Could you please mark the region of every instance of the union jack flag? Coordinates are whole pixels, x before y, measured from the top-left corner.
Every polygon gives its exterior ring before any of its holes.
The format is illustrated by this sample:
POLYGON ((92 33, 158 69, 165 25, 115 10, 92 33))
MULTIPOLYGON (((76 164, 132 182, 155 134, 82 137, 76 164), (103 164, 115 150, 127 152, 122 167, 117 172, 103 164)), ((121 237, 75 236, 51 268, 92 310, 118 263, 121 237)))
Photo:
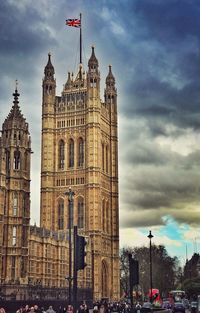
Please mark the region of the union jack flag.
POLYGON ((81 26, 81 20, 79 19, 67 19, 66 21, 66 25, 69 26, 76 27, 80 28, 81 26))

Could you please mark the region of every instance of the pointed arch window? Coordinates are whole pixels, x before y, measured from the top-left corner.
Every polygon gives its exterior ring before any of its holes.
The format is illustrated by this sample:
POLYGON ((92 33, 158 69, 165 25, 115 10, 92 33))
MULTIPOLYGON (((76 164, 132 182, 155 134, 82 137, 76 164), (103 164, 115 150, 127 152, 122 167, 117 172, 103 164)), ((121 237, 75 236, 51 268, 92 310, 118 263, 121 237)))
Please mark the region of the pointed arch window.
POLYGON ((13 256, 11 258, 11 279, 14 280, 15 279, 15 275, 16 263, 16 258, 17 257, 13 256))
POLYGON ((79 198, 78 201, 78 228, 84 228, 84 203, 83 198, 79 198))
POLYGON ((75 140, 71 139, 69 141, 69 167, 74 167, 74 141, 75 140))
POLYGON ((60 140, 58 150, 58 165, 59 169, 64 169, 65 155, 65 145, 63 140, 60 140))
POLYGON ((23 217, 27 216, 26 215, 26 196, 24 193, 23 197, 22 210, 23 217))
POLYGON ((29 152, 25 151, 24 156, 24 170, 27 170, 28 168, 28 153, 29 152))
POLYGON ((21 162, 20 157, 20 152, 18 151, 14 151, 14 161, 13 166, 14 170, 19 170, 20 168, 20 160, 21 162))
POLYGON ((22 247, 26 247, 28 245, 27 238, 27 233, 26 226, 23 226, 22 229, 22 236, 21 243, 22 247))
POLYGON ((64 200, 62 199, 60 199, 58 203, 58 230, 63 230, 64 228, 64 200))
POLYGON ((105 150, 106 154, 106 173, 108 173, 108 144, 106 147, 106 152, 105 150))
POLYGON ((21 257, 21 276, 24 277, 25 277, 26 272, 25 263, 25 257, 21 257))
POLYGON ((17 216, 18 202, 18 194, 15 192, 13 196, 13 215, 16 216, 17 216))
POLYGON ((83 166, 84 162, 84 142, 82 138, 80 138, 78 144, 78 165, 79 167, 83 166))
POLYGON ((16 226, 13 226, 12 239, 12 245, 15 246, 16 246, 16 240, 17 230, 16 226))
POLYGON ((101 274, 101 278, 102 282, 101 280, 102 293, 101 291, 102 297, 106 297, 105 298, 109 297, 108 290, 108 267, 105 261, 103 259, 102 263, 101 274))
POLYGON ((106 228, 105 230, 106 222, 106 211, 105 200, 103 200, 102 203, 102 228, 105 233, 106 228))
POLYGON ((6 172, 8 173, 10 170, 10 151, 8 150, 6 150, 6 172))
POLYGON ((110 222, 109 213, 109 203, 107 200, 106 207, 106 230, 108 234, 109 232, 109 226, 110 222))
POLYGON ((104 144, 102 142, 102 169, 104 172, 104 144))

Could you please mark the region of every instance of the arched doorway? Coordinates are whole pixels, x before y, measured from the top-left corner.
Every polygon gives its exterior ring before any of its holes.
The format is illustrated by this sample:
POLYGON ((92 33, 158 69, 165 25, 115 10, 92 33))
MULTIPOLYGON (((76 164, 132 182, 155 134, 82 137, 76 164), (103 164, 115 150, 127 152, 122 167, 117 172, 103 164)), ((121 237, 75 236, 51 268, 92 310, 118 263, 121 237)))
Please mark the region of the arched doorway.
POLYGON ((101 292, 102 298, 109 298, 109 281, 108 268, 107 264, 105 260, 103 260, 102 263, 102 271, 101 275, 102 279, 101 286, 102 286, 102 290, 101 292))

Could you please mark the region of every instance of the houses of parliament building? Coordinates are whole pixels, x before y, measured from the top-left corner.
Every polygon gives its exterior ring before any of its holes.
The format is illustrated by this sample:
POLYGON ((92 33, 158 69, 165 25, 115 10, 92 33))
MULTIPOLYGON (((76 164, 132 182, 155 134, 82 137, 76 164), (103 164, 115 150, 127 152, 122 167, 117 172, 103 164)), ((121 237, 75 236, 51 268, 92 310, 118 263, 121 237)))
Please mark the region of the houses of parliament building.
POLYGON ((30 224, 30 184, 31 138, 29 132, 29 126, 20 109, 19 102, 19 94, 17 88, 13 94, 14 98, 13 105, 7 117, 3 123, 0 139, 0 296, 4 299, 19 299, 23 300, 45 298, 67 299, 69 283, 67 279, 69 275, 69 201, 66 193, 70 187, 73 192, 73 212, 71 217, 72 225, 77 225, 79 234, 87 238, 87 244, 86 267, 78 272, 78 289, 84 291, 91 291, 93 301, 103 298, 114 300, 119 299, 119 215, 118 192, 118 143, 117 120, 117 94, 114 77, 110 66, 106 77, 103 102, 100 98, 100 75, 98 61, 93 46, 86 73, 80 63, 76 77, 69 73, 60 96, 56 96, 56 81, 50 53, 44 70, 42 106, 41 161, 41 184, 40 227, 30 224))

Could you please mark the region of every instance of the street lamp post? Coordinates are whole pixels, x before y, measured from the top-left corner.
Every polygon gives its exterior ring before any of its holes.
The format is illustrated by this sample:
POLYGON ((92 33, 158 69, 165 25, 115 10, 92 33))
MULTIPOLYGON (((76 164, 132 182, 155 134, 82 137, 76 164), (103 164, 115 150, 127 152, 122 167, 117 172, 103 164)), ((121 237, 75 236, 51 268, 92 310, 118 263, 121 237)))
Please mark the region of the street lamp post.
POLYGON ((72 279, 73 281, 72 274, 72 239, 71 235, 72 223, 72 219, 73 199, 74 193, 71 189, 71 187, 70 187, 68 192, 64 193, 67 195, 68 195, 68 204, 69 210, 68 219, 69 237, 69 276, 67 278, 69 282, 69 286, 68 293, 69 304, 71 305, 71 293, 72 279))
POLYGON ((150 273, 150 301, 152 305, 152 251, 151 240, 154 236, 152 234, 150 229, 149 234, 147 237, 150 239, 150 244, 149 257, 150 273))

